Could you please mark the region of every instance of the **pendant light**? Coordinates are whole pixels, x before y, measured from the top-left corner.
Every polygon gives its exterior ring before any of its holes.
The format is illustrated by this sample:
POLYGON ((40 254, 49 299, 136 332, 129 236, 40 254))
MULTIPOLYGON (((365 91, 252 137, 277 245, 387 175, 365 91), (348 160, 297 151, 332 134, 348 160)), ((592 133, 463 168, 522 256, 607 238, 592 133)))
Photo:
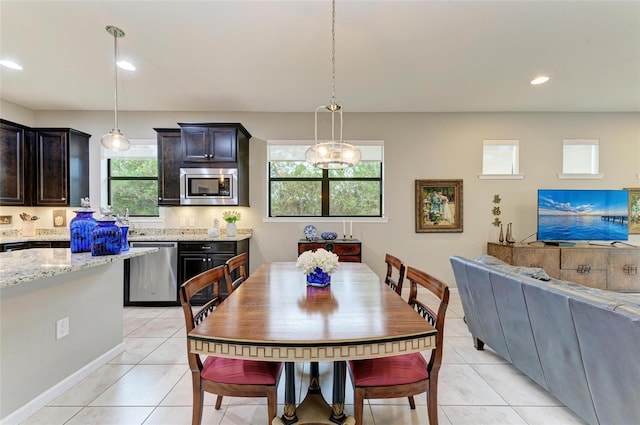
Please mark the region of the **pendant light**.
POLYGON ((355 165, 360 161, 361 155, 360 150, 353 145, 343 141, 343 123, 342 104, 336 101, 335 92, 335 0, 332 0, 332 24, 331 28, 332 40, 332 94, 330 104, 317 107, 315 111, 315 144, 307 150, 305 156, 308 162, 319 168, 326 169, 343 169, 355 165), (318 136, 318 113, 325 110, 331 114, 331 140, 319 141, 318 136), (336 133, 337 119, 339 119, 339 137, 336 139, 336 133))
POLYGON ((108 33, 114 37, 114 79, 115 93, 114 98, 115 106, 114 110, 115 122, 114 128, 109 132, 103 135, 101 139, 101 144, 106 150, 121 151, 127 151, 130 147, 130 141, 123 135, 118 126, 118 99, 117 76, 117 39, 124 37, 125 33, 119 28, 110 25, 105 28, 108 33))

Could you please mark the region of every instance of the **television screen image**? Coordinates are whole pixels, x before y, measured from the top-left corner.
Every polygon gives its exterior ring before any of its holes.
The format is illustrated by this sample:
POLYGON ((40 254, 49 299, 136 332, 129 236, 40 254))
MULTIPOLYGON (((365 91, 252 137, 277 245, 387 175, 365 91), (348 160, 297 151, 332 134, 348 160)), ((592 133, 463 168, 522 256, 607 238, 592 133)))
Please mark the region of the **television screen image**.
POLYGON ((628 192, 624 190, 553 190, 540 189, 538 193, 538 218, 537 239, 541 241, 623 241, 628 240, 628 192))

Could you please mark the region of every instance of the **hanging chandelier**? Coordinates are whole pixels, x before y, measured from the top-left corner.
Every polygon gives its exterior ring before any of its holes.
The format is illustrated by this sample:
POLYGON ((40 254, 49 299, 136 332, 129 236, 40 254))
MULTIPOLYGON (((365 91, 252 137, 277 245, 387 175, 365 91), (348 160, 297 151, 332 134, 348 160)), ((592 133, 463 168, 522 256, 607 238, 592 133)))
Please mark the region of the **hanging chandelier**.
POLYGON ((101 144, 106 150, 121 151, 127 151, 130 147, 130 141, 122 133, 118 127, 118 99, 117 76, 117 39, 124 37, 125 33, 120 29, 114 26, 108 26, 105 28, 108 33, 114 37, 114 80, 115 92, 114 96, 115 108, 114 107, 115 123, 114 128, 109 132, 105 134, 101 137, 101 144))
POLYGON ((343 169, 355 165, 360 161, 361 153, 359 149, 353 145, 343 141, 343 115, 342 104, 337 101, 335 95, 335 0, 332 0, 332 24, 331 28, 332 42, 332 94, 330 104, 318 106, 315 111, 315 143, 306 152, 305 156, 307 161, 316 167, 324 169, 343 169), (327 110, 331 115, 331 140, 319 140, 318 135, 318 113, 327 110), (338 138, 336 138, 336 128, 339 119, 339 128, 338 138))

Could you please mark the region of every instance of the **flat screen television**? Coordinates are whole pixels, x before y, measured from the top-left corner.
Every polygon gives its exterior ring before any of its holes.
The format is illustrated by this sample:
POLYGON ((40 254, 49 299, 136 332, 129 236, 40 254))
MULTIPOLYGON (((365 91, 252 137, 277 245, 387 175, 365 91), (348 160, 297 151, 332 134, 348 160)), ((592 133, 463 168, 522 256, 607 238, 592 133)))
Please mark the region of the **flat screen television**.
POLYGON ((553 189, 539 189, 538 194, 538 209, 537 240, 542 241, 624 241, 628 240, 628 192, 624 190, 575 190, 553 189))

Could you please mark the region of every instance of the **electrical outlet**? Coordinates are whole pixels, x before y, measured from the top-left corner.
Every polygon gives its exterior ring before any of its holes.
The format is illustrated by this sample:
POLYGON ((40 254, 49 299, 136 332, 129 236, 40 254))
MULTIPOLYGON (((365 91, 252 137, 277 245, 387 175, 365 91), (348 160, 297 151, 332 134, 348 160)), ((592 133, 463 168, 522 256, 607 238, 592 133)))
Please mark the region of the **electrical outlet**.
POLYGON ((69 335, 69 319, 70 318, 66 317, 62 319, 61 319, 56 322, 56 338, 57 340, 69 335))
POLYGON ((195 219, 194 217, 190 217, 189 220, 189 226, 191 227, 195 226, 195 219))
POLYGON ((184 217, 180 217, 180 227, 184 227, 186 225, 186 221, 184 217))

